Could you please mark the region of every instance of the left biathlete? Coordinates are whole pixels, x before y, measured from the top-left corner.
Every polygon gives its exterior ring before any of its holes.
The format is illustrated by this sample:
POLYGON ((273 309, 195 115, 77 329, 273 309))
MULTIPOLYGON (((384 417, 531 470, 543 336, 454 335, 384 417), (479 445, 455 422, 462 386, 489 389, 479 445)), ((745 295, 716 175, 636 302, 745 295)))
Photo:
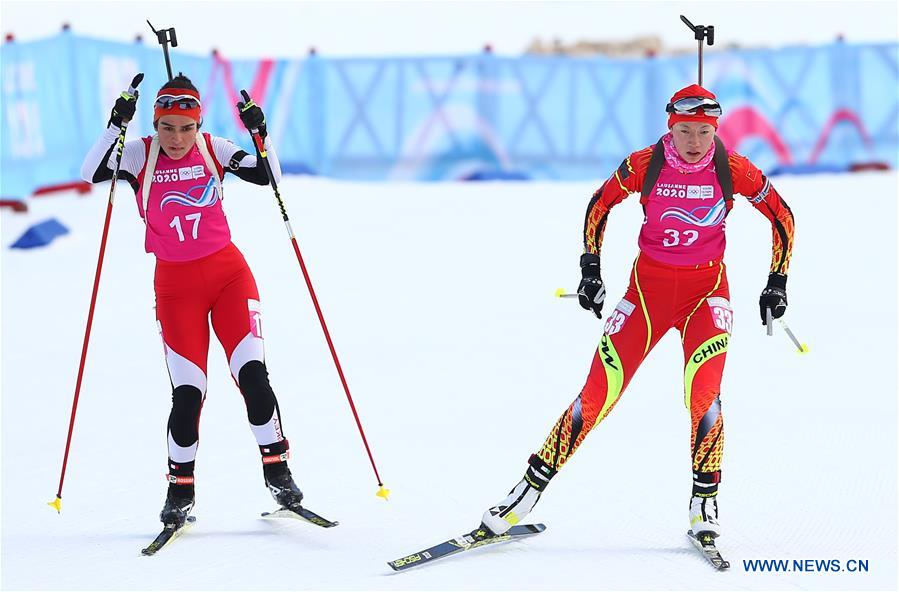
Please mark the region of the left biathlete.
MULTIPOLYGON (((252 273, 239 249, 232 243, 228 224, 223 210, 221 180, 227 172, 256 185, 270 184, 259 152, 248 154, 229 140, 198 132, 202 122, 200 93, 186 76, 178 75, 159 90, 155 101, 153 124, 158 134, 124 144, 119 173, 135 189, 138 211, 145 224, 145 249, 156 256, 154 283, 157 319, 172 387, 172 406, 167 425, 168 489, 160 520, 167 525, 181 526, 186 522, 195 502, 194 469, 199 439, 199 419, 207 388, 207 356, 210 336, 209 321, 224 349, 233 378, 244 397, 249 422, 262 456, 264 481, 277 502, 284 508, 299 510, 303 496, 288 468, 289 446, 283 428, 277 400, 270 385, 264 355, 259 293, 252 273)), ((116 102, 108 126, 86 157, 82 169, 83 179, 95 183, 111 179, 115 165, 113 150, 122 125, 134 116, 137 96, 123 93, 116 102)), ((246 129, 260 131, 275 183, 280 180, 280 165, 267 133, 262 110, 251 101, 237 104, 246 129)))

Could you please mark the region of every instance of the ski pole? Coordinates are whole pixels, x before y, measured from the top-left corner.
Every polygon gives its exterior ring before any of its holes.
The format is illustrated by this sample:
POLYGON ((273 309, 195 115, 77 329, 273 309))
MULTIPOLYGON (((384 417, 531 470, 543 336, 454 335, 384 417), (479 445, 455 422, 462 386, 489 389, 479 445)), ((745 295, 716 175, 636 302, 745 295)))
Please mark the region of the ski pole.
MULTIPOLYGON (((287 213, 271 168, 264 145, 264 141, 261 137, 258 129, 254 129, 249 132, 258 152, 272 188, 295 253, 334 362, 337 371, 375 475, 379 489, 376 495, 387 500, 390 490, 385 488, 380 477, 355 406, 344 374, 314 290, 287 213)), ((246 90, 240 90, 246 106, 251 105, 251 100, 246 90)))
MULTIPOLYGON (((778 318, 777 321, 783 329, 797 349, 800 354, 808 353, 809 351, 808 345, 800 342, 789 328, 786 323, 782 318, 778 318)), ((773 324, 772 311, 770 308, 766 308, 766 327, 767 335, 769 336, 773 335, 773 324)))
POLYGON ((567 293, 564 288, 559 288, 555 291, 554 296, 560 298, 577 298, 579 294, 573 293, 567 293))
POLYGON ((808 345, 799 341, 787 325, 783 319, 778 319, 779 323, 798 350, 798 353, 803 354, 808 353, 809 351, 808 345))
MULTIPOLYGON (((115 167, 112 177, 98 259, 93 286, 76 383, 68 431, 58 488, 55 500, 47 503, 61 514, 61 498, 76 414, 84 370, 96 301, 98 291, 114 200, 117 179, 121 162, 128 122, 123 121, 117 140, 115 167)), ((127 92, 137 100, 138 95, 137 88, 144 77, 143 73, 138 73, 133 79, 127 92)))

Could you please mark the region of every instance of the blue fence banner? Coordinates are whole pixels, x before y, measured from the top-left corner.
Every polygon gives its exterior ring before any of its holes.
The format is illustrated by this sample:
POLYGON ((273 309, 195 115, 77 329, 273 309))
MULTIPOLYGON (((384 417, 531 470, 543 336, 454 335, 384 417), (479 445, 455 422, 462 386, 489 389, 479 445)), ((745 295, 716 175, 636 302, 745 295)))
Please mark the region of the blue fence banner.
MULTIPOLYGON (((488 53, 452 56, 331 58, 313 54, 294 59, 229 59, 216 52, 204 57, 172 51, 173 68, 189 76, 201 92, 205 130, 251 147, 235 108, 240 89, 247 89, 264 110, 284 171, 360 180, 544 179, 580 180, 605 178, 629 152, 653 144, 666 129, 665 104, 674 90, 696 81, 696 55, 635 58, 540 56, 507 57, 488 53)), ((899 164, 899 43, 849 44, 838 41, 827 45, 706 52, 703 81, 725 107, 718 133, 727 146, 744 154, 766 171, 839 171, 870 163, 899 164)), ((136 119, 129 128, 129 138, 152 134, 152 97, 167 77, 159 46, 105 41, 65 32, 43 40, 5 43, 0 49, 2 68, 2 198, 24 198, 38 188, 77 181, 83 156, 106 124, 113 101, 138 71, 146 73, 136 119)))

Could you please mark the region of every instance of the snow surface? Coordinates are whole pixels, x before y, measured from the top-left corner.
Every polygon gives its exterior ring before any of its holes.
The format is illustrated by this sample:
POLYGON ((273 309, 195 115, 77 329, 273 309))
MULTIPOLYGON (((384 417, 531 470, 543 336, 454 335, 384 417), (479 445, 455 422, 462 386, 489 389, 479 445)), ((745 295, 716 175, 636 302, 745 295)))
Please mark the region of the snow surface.
MULTIPOLYGON (((255 272, 263 303, 268 365, 294 455, 291 463, 310 508, 341 523, 336 529, 260 521, 259 512, 273 509, 243 405, 218 344, 213 343, 197 467, 197 526, 153 559, 138 553, 156 535, 165 486, 165 428, 171 392, 153 313, 153 258, 143 253, 143 229, 127 186, 119 186, 60 515, 45 505, 56 491, 109 184, 100 185, 88 198, 71 195, 33 199, 29 214, 2 213, 2 588, 7 589, 191 589, 548 590, 629 589, 895 589, 897 583, 896 172, 774 179, 796 215, 797 231, 786 320, 812 352, 798 356, 780 328, 769 338, 757 318, 757 299, 769 269, 770 230, 766 220, 741 199, 728 219, 730 284, 737 318, 722 394, 727 429, 719 545, 734 567, 718 574, 692 549, 685 536, 690 485, 689 418, 682 404, 682 354, 674 331, 653 352, 610 417, 595 429, 528 519, 548 524, 545 534, 520 542, 489 548, 396 575, 384 563, 474 528, 483 510, 503 497, 522 475, 528 457, 582 386, 603 325, 571 301, 552 298, 555 287, 576 288, 584 209, 594 183, 362 184, 288 177, 281 188, 380 472, 392 495, 387 503, 374 495, 377 487, 270 189, 228 182, 225 206, 236 241, 255 272), (751 573, 741 563, 752 559, 867 559, 868 573, 751 573), (54 215, 73 231, 43 250, 19 251, 7 248, 27 226, 54 215)), ((625 289, 642 215, 636 197, 613 210, 602 256, 611 309, 625 289)))

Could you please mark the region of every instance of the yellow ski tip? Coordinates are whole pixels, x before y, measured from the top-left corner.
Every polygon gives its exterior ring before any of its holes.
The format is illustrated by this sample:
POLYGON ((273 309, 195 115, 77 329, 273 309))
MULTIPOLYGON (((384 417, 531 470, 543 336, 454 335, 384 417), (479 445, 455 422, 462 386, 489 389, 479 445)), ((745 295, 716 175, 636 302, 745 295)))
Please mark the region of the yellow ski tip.
POLYGON ((377 496, 382 498, 386 501, 388 501, 388 497, 390 493, 390 490, 385 488, 382 484, 376 494, 377 496))
POLYGON ((61 499, 60 497, 56 497, 55 501, 47 502, 47 506, 48 505, 52 507, 59 513, 61 513, 61 499))
POLYGON ((560 298, 565 294, 565 289, 563 288, 557 288, 559 289, 555 290, 554 295, 555 297, 560 298))

